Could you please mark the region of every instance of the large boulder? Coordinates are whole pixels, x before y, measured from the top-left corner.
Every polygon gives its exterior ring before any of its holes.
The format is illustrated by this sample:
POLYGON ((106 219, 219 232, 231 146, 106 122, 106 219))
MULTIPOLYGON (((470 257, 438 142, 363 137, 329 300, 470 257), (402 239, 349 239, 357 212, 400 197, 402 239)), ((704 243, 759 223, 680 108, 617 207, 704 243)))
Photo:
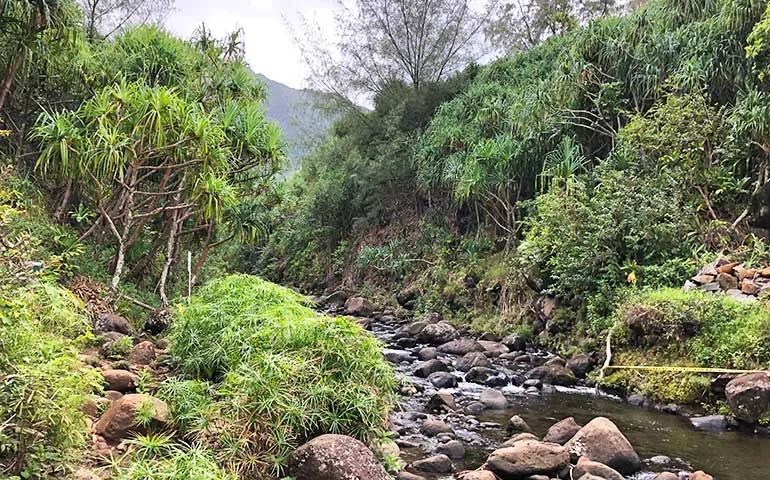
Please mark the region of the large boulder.
POLYGON ((454 338, 457 334, 456 328, 446 321, 440 321, 440 322, 427 325, 416 337, 417 341, 433 345, 439 345, 447 343, 454 338))
POLYGON ((298 480, 390 480, 391 478, 384 468, 376 459, 371 451, 361 442, 353 438, 342 435, 326 434, 313 439, 298 448, 287 458, 286 465, 288 474, 298 480))
POLYGON ((577 423, 573 417, 568 417, 558 422, 550 427, 543 439, 543 441, 563 445, 567 443, 575 434, 579 432, 582 427, 577 423))
POLYGON ((492 365, 489 359, 482 353, 477 351, 473 351, 466 354, 455 362, 455 369, 462 371, 467 371, 475 367, 481 367, 490 368, 492 365))
POLYGON ((514 445, 496 450, 488 457, 486 464, 488 469, 503 480, 521 480, 534 475, 548 475, 560 471, 568 465, 570 457, 568 451, 562 446, 530 440, 525 440, 514 444, 514 445))
POLYGON ((132 331, 131 325, 127 319, 119 315, 111 314, 101 314, 96 320, 94 324, 94 331, 98 333, 117 332, 126 335, 130 335, 132 331))
POLYGON ((762 418, 770 414, 770 372, 760 372, 739 376, 728 383, 725 392, 728 403, 735 416, 739 419, 749 423, 755 423, 762 418))
POLYGON ((169 419, 169 410, 167 404, 161 400, 146 394, 128 394, 115 401, 94 425, 94 433, 103 437, 109 441, 116 441, 126 438, 132 433, 145 433, 148 427, 156 427, 161 428, 166 426, 169 419), (139 420, 138 415, 149 415, 149 422, 139 420))
POLYGON ((480 342, 470 339, 465 338, 463 339, 453 340, 440 345, 437 349, 439 352, 456 355, 465 355, 471 352, 483 352, 484 348, 480 342))
POLYGON ((589 356, 585 354, 578 354, 567 361, 566 366, 577 378, 585 378, 587 375, 593 368, 595 364, 594 360, 589 356))
POLYGON ((134 391, 138 384, 138 376, 128 370, 114 369, 109 369, 102 372, 103 379, 107 386, 107 390, 118 391, 116 392, 124 393, 134 391))
POLYGON ((569 452, 577 457, 584 456, 591 460, 605 464, 625 475, 634 473, 640 469, 641 465, 639 457, 629 442, 612 421, 602 416, 594 419, 578 431, 575 435, 566 445, 569 452))
POLYGON ((565 367, 556 363, 549 364, 534 368, 528 372, 528 376, 542 381, 544 383, 561 386, 571 386, 575 384, 577 380, 571 371, 565 367))
POLYGON ((356 316, 368 317, 372 314, 374 310, 374 306, 367 300, 362 297, 352 297, 346 300, 344 307, 346 314, 356 316))

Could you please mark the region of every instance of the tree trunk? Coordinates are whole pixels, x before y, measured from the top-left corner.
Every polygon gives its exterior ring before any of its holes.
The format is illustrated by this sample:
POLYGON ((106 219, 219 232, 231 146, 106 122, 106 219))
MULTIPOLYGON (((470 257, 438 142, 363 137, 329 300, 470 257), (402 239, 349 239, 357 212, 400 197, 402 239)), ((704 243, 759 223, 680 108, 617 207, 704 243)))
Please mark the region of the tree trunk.
POLYGON ((2 83, 0 86, 0 112, 2 111, 7 101, 14 80, 25 59, 25 54, 26 50, 19 44, 19 52, 13 60, 6 70, 2 83))
POLYGON ((164 308, 168 306, 169 302, 166 293, 166 288, 167 282, 174 256, 174 252, 176 244, 177 233, 178 233, 180 224, 179 219, 180 215, 179 210, 174 210, 172 215, 170 228, 166 246, 166 258, 159 282, 159 289, 162 305, 164 308))
POLYGON ((207 233, 203 248, 196 262, 193 272, 191 282, 193 286, 196 284, 199 274, 202 269, 202 267, 207 259, 211 244, 211 240, 214 228, 214 224, 212 221, 207 229, 207 233))
POLYGON ((73 180, 70 176, 65 182, 64 189, 61 200, 58 207, 54 214, 54 222, 61 223, 64 216, 69 206, 72 192, 73 188, 73 180))

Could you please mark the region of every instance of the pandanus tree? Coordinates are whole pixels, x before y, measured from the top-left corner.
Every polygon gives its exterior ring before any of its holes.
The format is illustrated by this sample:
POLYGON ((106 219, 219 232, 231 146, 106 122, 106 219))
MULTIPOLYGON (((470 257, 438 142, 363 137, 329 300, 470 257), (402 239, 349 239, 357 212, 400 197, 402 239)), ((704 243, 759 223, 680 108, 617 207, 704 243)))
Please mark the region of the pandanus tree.
MULTIPOLYGON (((197 278, 210 249, 223 240, 217 238, 218 227, 233 223, 229 217, 239 202, 260 190, 254 187, 269 179, 280 168, 283 157, 283 144, 279 130, 262 116, 260 90, 243 76, 246 67, 236 61, 222 61, 217 51, 211 50, 194 55, 190 47, 182 50, 194 60, 189 69, 172 78, 179 84, 208 61, 218 68, 206 77, 208 85, 189 90, 161 85, 160 76, 171 72, 146 63, 139 66, 130 77, 104 87, 75 111, 43 112, 32 136, 42 145, 37 167, 42 171, 73 180, 79 197, 97 212, 96 220, 81 238, 95 235, 99 241, 112 240, 116 250, 112 263, 111 289, 116 291, 124 275, 142 276, 153 269, 153 260, 160 259, 157 285, 162 304, 168 304, 167 288, 173 267, 179 255, 181 239, 199 239, 200 249, 193 274, 197 278)), ((169 40, 165 34, 156 30, 144 30, 150 38, 169 40)), ((154 52, 148 51, 142 63, 154 52)))

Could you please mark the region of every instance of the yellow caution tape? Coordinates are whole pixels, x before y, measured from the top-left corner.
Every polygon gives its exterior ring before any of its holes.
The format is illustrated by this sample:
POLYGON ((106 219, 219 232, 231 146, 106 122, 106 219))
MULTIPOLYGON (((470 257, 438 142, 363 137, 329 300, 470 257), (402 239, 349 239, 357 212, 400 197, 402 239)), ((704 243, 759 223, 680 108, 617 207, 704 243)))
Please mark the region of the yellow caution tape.
POLYGON ((765 372, 767 370, 742 370, 718 368, 694 367, 661 366, 617 366, 609 365, 603 368, 612 369, 620 370, 624 369, 652 371, 674 372, 691 373, 723 373, 727 374, 731 373, 742 374, 765 372))

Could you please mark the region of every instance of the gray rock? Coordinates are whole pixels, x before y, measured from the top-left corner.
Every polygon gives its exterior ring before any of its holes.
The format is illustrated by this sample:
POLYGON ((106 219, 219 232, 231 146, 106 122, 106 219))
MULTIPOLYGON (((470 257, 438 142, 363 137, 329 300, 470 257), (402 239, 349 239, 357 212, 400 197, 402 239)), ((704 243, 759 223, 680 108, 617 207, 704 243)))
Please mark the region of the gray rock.
POLYGON ((648 405, 649 401, 644 395, 640 394, 631 394, 627 399, 627 401, 630 405, 638 407, 644 407, 648 405))
POLYGON ((470 403, 463 408, 464 413, 471 415, 476 415, 484 411, 487 407, 483 403, 476 401, 470 403))
POLYGON ((583 478, 587 475, 593 476, 600 479, 607 480, 624 480, 624 477, 620 473, 606 465, 598 462, 592 461, 585 457, 581 457, 572 472, 573 477, 579 479, 583 478))
POLYGON ((513 446, 496 450, 487 458, 487 468, 503 480, 514 480, 523 479, 531 475, 550 474, 560 471, 569 464, 569 454, 564 447, 530 440, 516 442, 513 446))
POLYGON ((589 356, 584 354, 580 354, 573 357, 567 362, 566 367, 578 378, 586 378, 587 374, 592 370, 595 364, 594 360, 589 356))
POLYGON ((449 392, 438 392, 431 397, 427 404, 426 409, 431 412, 438 412, 453 411, 457 409, 457 406, 454 397, 449 392))
POLYGON ((492 365, 489 359, 482 352, 473 351, 466 354, 455 362, 455 369, 462 371, 468 371, 475 367, 481 367, 490 368, 492 365))
POLYGON ((428 419, 421 425, 420 430, 421 433, 429 437, 434 437, 442 433, 448 433, 453 432, 452 428, 442 420, 434 419, 428 419))
POLYGON ((509 434, 518 433, 531 433, 532 431, 530 427, 525 420, 518 415, 514 415, 514 416, 510 418, 508 423, 507 430, 509 434))
POLYGON ((455 440, 451 440, 437 447, 437 452, 443 454, 452 459, 462 459, 465 455, 465 448, 463 444, 459 441, 455 440))
POLYGON ((371 316, 375 309, 373 305, 367 300, 361 297, 352 297, 347 299, 344 305, 345 309, 345 313, 348 315, 366 317, 371 316))
POLYGON ((456 328, 449 323, 444 321, 441 321, 437 323, 428 325, 416 336, 417 341, 433 345, 440 345, 448 342, 454 338, 457 334, 456 328))
POLYGON ((456 387, 458 383, 456 377, 450 373, 446 372, 434 372, 428 376, 428 380, 437 388, 452 388, 456 387))
POLYGON ((568 417, 558 422, 550 427, 543 439, 544 442, 556 443, 562 445, 566 444, 582 427, 578 424, 573 417, 568 417))
POLYGON ((443 454, 438 454, 412 463, 412 468, 421 471, 432 473, 450 473, 453 469, 450 458, 443 454))
POLYGON ((521 337, 515 334, 511 334, 503 338, 504 339, 500 342, 504 345, 511 351, 522 351, 526 349, 526 341, 521 337))
POLYGON ((766 372, 760 372, 739 376, 728 383, 725 392, 728 403, 735 416, 739 419, 749 423, 755 423, 761 418, 770 413, 770 373, 766 372))
POLYGON ((397 480, 426 480, 424 477, 404 471, 400 472, 399 472, 397 476, 397 480))
POLYGON ((478 342, 482 345, 485 354, 490 357, 495 358, 500 356, 510 351, 508 347, 499 342, 479 340, 478 342))
POLYGON ((418 377, 427 378, 431 374, 435 372, 447 372, 449 369, 445 363, 436 359, 423 362, 414 369, 413 374, 418 377))
POLYGON ((575 384, 577 380, 571 371, 565 367, 556 364, 552 364, 534 368, 527 373, 529 377, 538 379, 545 383, 562 386, 571 386, 575 384))
POLYGON ((640 469, 641 462, 635 450, 613 422, 606 418, 599 417, 594 419, 581 429, 566 445, 571 455, 577 457, 584 456, 613 468, 622 474, 627 475, 634 473, 640 469))
POLYGON ((542 381, 538 379, 528 379, 523 382, 522 386, 526 388, 527 388, 533 387, 539 390, 543 385, 542 381))
POLYGON ((435 359, 437 358, 437 349, 434 347, 424 347, 419 351, 417 355, 420 361, 425 361, 435 359))
POLYGON ((449 341, 440 345, 437 349, 440 352, 455 355, 465 355, 471 352, 483 352, 484 350, 483 346, 478 342, 474 340, 465 338, 466 339, 461 339, 449 341))
POLYGON ((497 371, 491 368, 483 367, 473 367, 466 373, 465 377, 465 381, 482 384, 486 384, 489 379, 498 375, 497 371))
POLYGON ((710 415, 712 416, 692 417, 689 420, 691 424, 696 430, 709 431, 725 431, 728 427, 728 420, 726 416, 722 415, 710 415))
POLYGON ((491 409, 500 410, 506 408, 508 402, 505 396, 499 391, 491 389, 482 391, 479 397, 479 402, 483 404, 487 408, 491 409))
POLYGON ((390 476, 366 446, 357 440, 343 435, 335 435, 327 434, 314 438, 298 448, 287 458, 286 465, 288 474, 298 480, 391 480, 390 476))
POLYGON ((413 359, 410 353, 403 350, 383 349, 383 355, 386 360, 391 363, 397 365, 403 362, 409 362, 413 359))

